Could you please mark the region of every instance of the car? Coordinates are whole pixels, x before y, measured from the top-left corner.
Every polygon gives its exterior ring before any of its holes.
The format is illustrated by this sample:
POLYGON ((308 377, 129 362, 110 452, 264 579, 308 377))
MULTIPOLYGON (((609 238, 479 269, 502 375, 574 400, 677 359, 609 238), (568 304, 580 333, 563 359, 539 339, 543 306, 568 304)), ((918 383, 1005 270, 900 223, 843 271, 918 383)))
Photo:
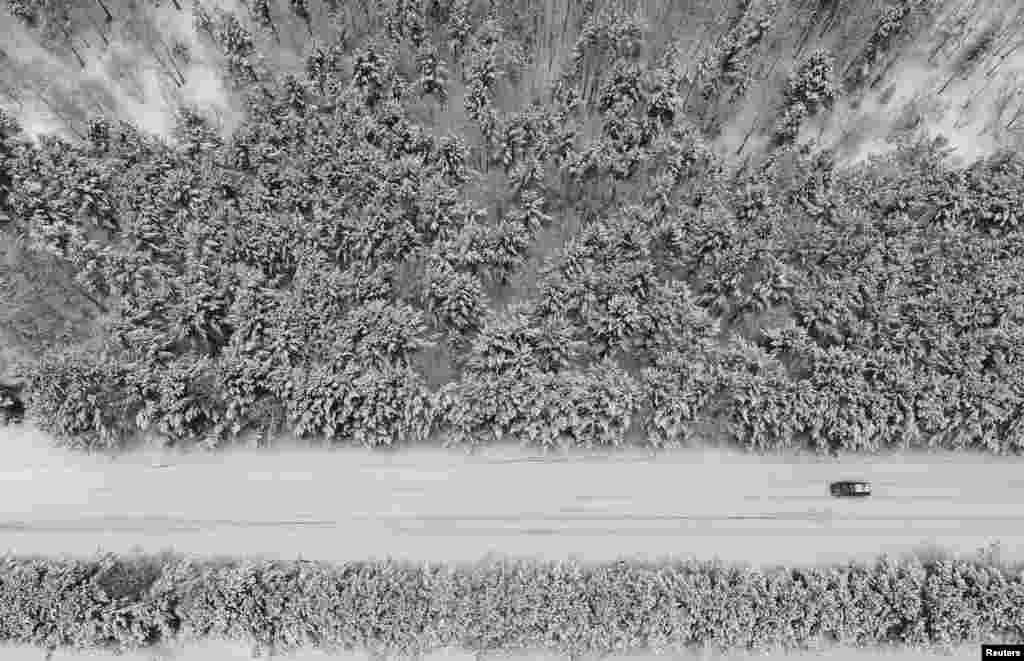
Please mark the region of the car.
POLYGON ((19 423, 23 421, 25 412, 24 404, 21 398, 21 388, 14 386, 9 386, 5 384, 0 384, 0 424, 6 425, 14 423, 19 423))
POLYGON ((870 483, 866 481, 847 480, 830 483, 830 494, 835 497, 868 497, 871 493, 871 488, 870 483))

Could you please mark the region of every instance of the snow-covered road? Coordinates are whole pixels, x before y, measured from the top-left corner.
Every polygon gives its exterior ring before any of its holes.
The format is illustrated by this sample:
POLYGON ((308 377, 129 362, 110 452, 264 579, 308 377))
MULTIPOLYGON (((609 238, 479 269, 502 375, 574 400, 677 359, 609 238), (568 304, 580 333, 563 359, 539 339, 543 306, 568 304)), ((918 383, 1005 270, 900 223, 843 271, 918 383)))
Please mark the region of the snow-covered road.
POLYGON ((341 561, 390 556, 418 560, 476 560, 491 551, 529 557, 607 560, 622 556, 719 558, 757 563, 814 564, 895 553, 933 544, 966 554, 998 539, 1007 558, 1024 557, 1024 460, 948 455, 833 459, 743 456, 715 451, 676 451, 655 457, 636 451, 541 458, 510 450, 494 450, 470 457, 457 451, 421 450, 384 454, 358 450, 240 450, 216 455, 135 453, 111 460, 52 451, 40 435, 23 430, 4 433, 5 452, 0 470, 0 552, 91 555, 95 550, 174 549, 188 553, 318 559, 341 561), (839 500, 828 497, 828 481, 861 477, 873 482, 874 496, 865 500, 839 500))

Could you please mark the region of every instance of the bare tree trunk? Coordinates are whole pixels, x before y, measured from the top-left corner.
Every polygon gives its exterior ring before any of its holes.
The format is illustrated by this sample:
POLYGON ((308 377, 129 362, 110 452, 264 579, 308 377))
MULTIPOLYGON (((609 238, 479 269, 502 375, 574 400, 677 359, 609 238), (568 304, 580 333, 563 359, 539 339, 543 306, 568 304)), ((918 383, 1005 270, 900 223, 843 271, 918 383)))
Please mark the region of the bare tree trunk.
POLYGON ((1013 48, 1002 55, 991 69, 986 73, 986 77, 991 78, 1004 61, 1023 46, 1024 46, 1024 42, 1020 42, 1013 47, 1013 48))
POLYGON ((79 63, 82 69, 84 69, 85 65, 84 61, 80 55, 75 48, 73 42, 72 37, 66 26, 61 25, 61 30, 64 36, 66 41, 69 48, 75 56, 79 63))
POLYGON ((78 137, 83 140, 85 139, 85 135, 76 129, 72 121, 61 113, 56 107, 55 104, 51 103, 43 94, 37 92, 38 97, 51 112, 55 116, 59 119, 78 137))
POLYGON ((952 82, 961 75, 961 72, 957 71, 959 72, 954 72, 946 82, 940 89, 937 93, 937 95, 941 96, 952 82))
POLYGON ((819 38, 823 38, 834 25, 838 17, 840 4, 839 0, 835 0, 832 5, 832 7, 829 15, 825 22, 823 23, 822 28, 819 33, 819 38))
POLYGON ((976 92, 971 94, 967 99, 964 104, 961 105, 961 114, 972 106, 987 90, 991 84, 992 79, 988 77, 981 89, 976 92))
POLYGON ((184 86, 185 82, 185 78, 178 67, 174 59, 173 53, 168 48, 167 53, 167 57, 178 77, 180 81, 178 86, 180 87, 184 86))
POLYGON ((168 50, 168 59, 170 64, 165 64, 161 58, 157 56, 154 57, 160 65, 168 74, 175 86, 179 88, 183 87, 183 80, 180 79, 180 72, 178 72, 177 68, 174 64, 173 60, 168 50))
POLYGON ((898 58, 890 57, 888 62, 881 72, 874 77, 869 87, 874 90, 889 73, 896 62, 898 58))
POLYGON ((104 0, 96 0, 97 4, 101 7, 106 17, 106 23, 110 24, 113 20, 113 17, 109 9, 103 1, 104 0))
MULTIPOLYGON (((710 52, 716 50, 732 27, 727 20, 726 26, 717 36, 713 44, 710 52)), ((701 77, 695 77, 693 83, 690 85, 683 103, 684 110, 688 107, 689 99, 694 88, 696 88, 701 81, 701 77)), ((722 12, 724 15, 727 11, 727 0, 723 0, 722 7, 722 12)))
MULTIPOLYGON (((744 138, 740 146, 736 152, 736 156, 740 155, 746 147, 749 140, 759 125, 763 125, 763 117, 761 113, 758 114, 744 138)), ((780 44, 779 52, 772 63, 765 77, 760 80, 770 82, 770 79, 782 57, 783 51, 780 44)), ((788 34, 795 22, 795 18, 803 8, 803 6, 806 0, 801 0, 796 13, 791 19, 786 31, 788 34)), ((765 99, 769 92, 770 87, 766 84, 762 89, 761 107, 764 106, 765 99)))
POLYGON ((811 16, 807 25, 803 30, 797 43, 797 47, 794 58, 799 59, 804 51, 816 24, 819 19, 820 10, 815 9, 811 16))
POLYGON ((755 120, 746 134, 741 144, 735 153, 736 157, 742 154, 742 153, 756 129, 759 123, 756 117, 755 120))
POLYGON ((71 51, 75 56, 79 63, 81 68, 85 70, 86 66, 84 60, 75 47, 69 39, 68 46, 71 51))
MULTIPOLYGON (((172 75, 173 78, 178 87, 182 87, 184 85, 185 81, 184 77, 176 64, 172 51, 162 37, 158 33, 157 38, 164 49, 173 72, 177 74, 176 78, 172 75)), ((155 49, 153 49, 154 57, 156 54, 155 49)))
POLYGON ((110 43, 102 28, 96 23, 94 19, 90 16, 90 22, 103 42, 104 42, 105 46, 109 47, 110 43))
MULTIPOLYGON (((941 43, 933 50, 928 59, 929 64, 934 64, 934 59, 940 52, 944 50, 946 46, 953 37, 953 32, 951 30, 945 34, 941 43)), ((963 23, 961 21, 957 26, 962 28, 963 23)))
POLYGON ((1022 115, 1024 115, 1024 105, 1022 105, 1007 124, 1003 127, 1008 130, 1013 126, 1022 115))
POLYGON ((109 309, 78 283, 74 283, 76 289, 78 293, 98 308, 102 313, 107 314, 109 313, 109 309))
MULTIPOLYGON (((565 43, 567 36, 571 11, 568 4, 565 4, 561 32, 561 36, 559 40, 549 38, 548 48, 549 52, 547 70, 548 68, 548 76, 550 79, 550 72, 553 66, 554 52, 554 43, 565 43)), ((553 35, 549 35, 549 37, 553 37, 553 35)))
POLYGON ((1020 95, 1020 90, 1008 92, 1004 91, 1000 93, 994 103, 995 111, 992 119, 989 123, 990 131, 1002 125, 1002 118, 1014 98, 1020 95))

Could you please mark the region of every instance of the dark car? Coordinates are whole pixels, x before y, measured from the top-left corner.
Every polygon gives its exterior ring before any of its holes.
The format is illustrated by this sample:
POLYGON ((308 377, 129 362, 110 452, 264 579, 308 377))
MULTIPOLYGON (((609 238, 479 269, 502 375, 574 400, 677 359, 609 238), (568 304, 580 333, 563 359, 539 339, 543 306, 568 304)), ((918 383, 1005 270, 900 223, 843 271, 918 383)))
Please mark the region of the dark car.
POLYGON ((21 388, 0 383, 0 424, 4 425, 23 422, 24 417, 24 405, 21 398, 21 388))
POLYGON ((870 483, 863 481, 839 481, 830 483, 830 491, 832 496, 837 497, 868 497, 871 493, 870 483))

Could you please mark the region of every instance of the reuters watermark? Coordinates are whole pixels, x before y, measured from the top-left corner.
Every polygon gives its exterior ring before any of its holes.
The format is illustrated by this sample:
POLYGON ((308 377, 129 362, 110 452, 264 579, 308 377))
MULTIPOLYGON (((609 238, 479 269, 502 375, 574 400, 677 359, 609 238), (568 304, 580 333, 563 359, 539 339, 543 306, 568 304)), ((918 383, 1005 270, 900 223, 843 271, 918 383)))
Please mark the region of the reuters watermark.
POLYGON ((1020 659, 1024 661, 1024 644, 983 644, 981 647, 981 657, 983 660, 988 659, 1020 659))

